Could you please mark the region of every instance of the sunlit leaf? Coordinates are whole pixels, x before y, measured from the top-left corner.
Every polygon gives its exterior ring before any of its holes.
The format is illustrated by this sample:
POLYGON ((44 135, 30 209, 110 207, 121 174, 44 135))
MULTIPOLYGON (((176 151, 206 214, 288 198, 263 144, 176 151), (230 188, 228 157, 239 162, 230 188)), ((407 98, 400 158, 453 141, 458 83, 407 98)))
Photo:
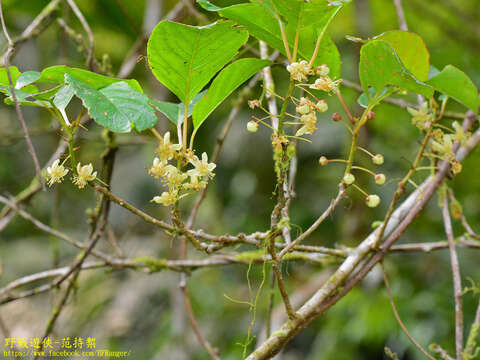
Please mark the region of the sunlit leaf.
POLYGON ((438 91, 451 97, 467 107, 477 113, 480 105, 478 94, 478 90, 469 77, 462 71, 451 65, 447 65, 443 70, 427 81, 428 84, 432 86, 438 91))
POLYGON ((222 102, 237 88, 245 81, 256 73, 261 69, 271 64, 271 62, 267 60, 256 59, 252 58, 244 58, 246 59, 241 59, 231 64, 223 70, 215 79, 205 95, 198 103, 195 107, 193 113, 193 123, 195 128, 198 128, 215 109, 222 102))
POLYGON ((360 57, 359 74, 362 87, 365 93, 369 96, 368 88, 371 86, 378 92, 383 90, 385 86, 390 85, 396 86, 429 97, 433 96, 433 88, 430 86, 417 80, 403 65, 393 48, 387 42, 380 40, 373 40, 362 46, 360 57))
POLYGON ((155 27, 148 42, 147 51, 150 68, 157 79, 177 96, 182 102, 188 102, 197 95, 206 84, 212 79, 214 75, 238 53, 238 49, 248 40, 248 34, 245 30, 234 27, 234 23, 229 21, 222 21, 201 27, 190 26, 169 21, 162 21, 155 27))
POLYGON ((428 79, 430 64, 430 54, 423 39, 418 34, 408 31, 394 30, 381 34, 373 39, 385 41, 391 45, 407 70, 419 80, 424 81, 428 79))

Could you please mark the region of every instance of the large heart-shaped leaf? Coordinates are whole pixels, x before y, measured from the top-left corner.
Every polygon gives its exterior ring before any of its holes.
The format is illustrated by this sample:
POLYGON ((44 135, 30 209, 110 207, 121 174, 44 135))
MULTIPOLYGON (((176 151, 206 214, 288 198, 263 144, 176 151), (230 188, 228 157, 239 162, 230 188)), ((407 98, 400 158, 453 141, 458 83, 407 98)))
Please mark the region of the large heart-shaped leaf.
POLYGON ((224 65, 237 55, 239 48, 248 40, 248 33, 244 30, 234 27, 234 22, 222 21, 201 27, 190 26, 169 21, 162 21, 154 29, 147 45, 148 62, 151 69, 156 78, 177 96, 183 102, 190 102, 224 65))
MULTIPOLYGON (((177 125, 178 123, 182 124, 184 119, 184 114, 185 106, 183 102, 179 103, 166 102, 166 101, 151 100, 151 105, 155 107, 158 111, 165 115, 173 124, 177 125)), ((191 117, 195 104, 206 94, 206 90, 194 96, 196 97, 189 103, 187 117, 191 117)))
POLYGON ((193 111, 193 123, 195 128, 198 128, 215 109, 222 102, 237 88, 245 81, 256 73, 261 69, 271 64, 271 62, 267 60, 256 59, 252 58, 244 58, 246 59, 241 59, 227 66, 215 79, 204 97, 198 102, 193 111))
POLYGON ((126 82, 117 82, 99 90, 97 90, 86 83, 77 79, 73 76, 67 73, 65 76, 65 81, 71 88, 77 97, 81 99, 83 104, 88 110, 91 117, 99 124, 115 132, 129 132, 134 127, 139 131, 153 127, 157 120, 154 110, 149 104, 149 100, 147 96, 135 90, 126 82))
POLYGON ((362 46, 360 56, 359 74, 362 87, 365 94, 369 97, 369 93, 368 89, 371 85, 378 93, 383 90, 385 86, 392 85, 424 95, 428 97, 432 97, 434 91, 432 87, 416 79, 403 65, 395 51, 386 41, 378 40, 373 40, 362 46))
POLYGON ((136 80, 132 79, 127 80, 105 76, 92 72, 83 69, 73 68, 63 65, 57 65, 46 68, 41 72, 41 77, 36 81, 41 82, 50 82, 60 84, 64 84, 65 75, 68 74, 95 89, 99 89, 120 81, 125 82, 133 89, 139 92, 144 92, 136 80))
POLYGON ((374 38, 376 40, 383 40, 390 44, 407 70, 419 80, 424 82, 428 79, 430 64, 430 54, 423 39, 417 34, 412 32, 397 30, 393 30, 382 34, 374 38))
POLYGON ((426 82, 437 90, 451 97, 477 113, 480 105, 478 91, 476 87, 468 76, 462 71, 452 65, 447 65, 443 70, 431 78, 426 82))
POLYGON ((326 63, 330 68, 332 77, 340 77, 340 55, 330 38, 325 32, 330 22, 342 6, 328 6, 328 3, 322 0, 315 0, 308 3, 298 1, 274 0, 271 4, 255 3, 246 3, 232 6, 222 9, 219 13, 223 16, 233 20, 246 27, 250 34, 267 43, 274 48, 286 55, 279 22, 283 20, 290 50, 294 47, 297 30, 299 30, 299 41, 298 54, 301 59, 310 60, 313 54, 318 37, 323 36, 314 65, 326 63), (277 13, 268 10, 271 5, 277 13))

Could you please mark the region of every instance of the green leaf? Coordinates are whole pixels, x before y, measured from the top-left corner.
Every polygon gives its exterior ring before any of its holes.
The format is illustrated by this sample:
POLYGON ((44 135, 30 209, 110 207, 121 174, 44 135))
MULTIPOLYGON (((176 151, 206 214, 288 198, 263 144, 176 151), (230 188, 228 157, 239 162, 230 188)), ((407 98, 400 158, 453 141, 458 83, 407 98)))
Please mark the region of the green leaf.
POLYGON ((153 108, 149 105, 149 101, 148 97, 132 88, 128 83, 123 81, 112 84, 100 90, 97 90, 86 83, 77 79, 68 72, 65 76, 65 81, 72 89, 77 97, 81 99, 83 104, 88 110, 91 117, 99 124, 115 132, 129 132, 133 126, 139 131, 153 127, 157 120, 153 108))
POLYGON ((182 102, 190 102, 221 68, 237 55, 239 48, 248 40, 248 33, 244 30, 234 27, 234 22, 222 21, 201 27, 196 27, 163 20, 154 29, 147 45, 148 62, 151 69, 156 78, 177 96, 182 102))
POLYGON ((213 4, 207 0, 197 0, 197 3, 203 8, 208 11, 216 12, 217 11, 223 9, 213 4))
MULTIPOLYGON (((1 67, 0 70, 0 85, 6 86, 10 86, 10 85, 6 69, 5 67, 1 67)), ((12 78, 12 79, 14 86, 17 80, 17 79, 21 74, 21 73, 16 66, 10 66, 9 68, 12 78)))
POLYGON ((75 93, 72 87, 68 85, 65 85, 57 92, 53 100, 54 105, 60 110, 62 109, 64 110, 68 105, 73 97, 75 93))
POLYGON ((438 91, 447 95, 464 105, 476 113, 478 113, 480 102, 479 104, 478 90, 469 77, 462 71, 451 65, 446 65, 443 70, 426 82, 438 91))
MULTIPOLYGON (((286 24, 285 29, 290 51, 293 51, 297 29, 300 28, 298 54, 301 59, 310 60, 313 54, 318 37, 322 34, 322 39, 314 65, 327 64, 330 68, 332 77, 339 77, 341 64, 338 51, 330 38, 325 32, 329 24, 341 7, 329 6, 327 2, 322 0, 314 0, 308 3, 297 0, 274 0, 274 4, 286 24)), ((268 10, 268 4, 258 3, 248 3, 231 6, 220 10, 220 15, 233 20, 246 27, 250 34, 266 42, 272 47, 286 55, 278 18, 275 14, 268 10)))
POLYGON ((287 30, 289 26, 293 32, 289 35, 294 38, 288 40, 294 40, 297 27, 301 29, 310 26, 317 27, 322 27, 332 19, 341 7, 342 6, 330 6, 328 2, 323 0, 313 0, 309 2, 305 2, 304 0, 273 0, 274 7, 277 11, 287 22, 287 30))
POLYGON ((432 87, 419 81, 411 74, 405 68, 392 47, 387 42, 380 40, 373 40, 362 46, 360 56, 359 74, 362 87, 365 93, 369 96, 368 88, 371 86, 378 92, 382 91, 385 86, 392 85, 424 95, 428 97, 432 97, 434 91, 432 87))
MULTIPOLYGON (((178 123, 182 124, 184 119, 184 112, 185 106, 183 102, 179 103, 175 103, 155 100, 151 100, 151 105, 155 107, 158 111, 164 114, 173 124, 177 125, 178 123)), ((195 104, 202 99, 206 92, 206 90, 200 93, 189 103, 188 112, 188 118, 192 115, 194 108, 195 104)))
POLYGON ((82 69, 68 67, 64 65, 56 65, 42 70, 41 77, 36 81, 41 82, 48 82, 60 84, 64 84, 65 74, 71 75, 77 79, 87 84, 94 89, 99 89, 117 82, 125 82, 135 90, 142 93, 143 91, 137 81, 132 79, 128 80, 104 76, 99 74, 82 69))
POLYGON ((27 71, 23 73, 17 78, 17 80, 15 85, 15 89, 20 89, 30 84, 31 84, 39 79, 41 75, 41 73, 36 71, 27 71))
POLYGON ((376 40, 381 40, 385 41, 391 45, 407 70, 418 79, 425 82, 428 78, 430 65, 430 54, 423 39, 417 34, 412 32, 397 30, 393 30, 382 34, 374 38, 376 40))
POLYGON ((270 65, 271 61, 252 58, 245 58, 236 61, 225 68, 214 80, 212 84, 209 88, 205 96, 198 102, 193 111, 193 119, 194 129, 198 128, 213 111, 236 89, 249 78, 266 66, 270 65))
POLYGON ((55 106, 60 112, 63 118, 67 124, 69 124, 69 120, 65 110, 68 105, 72 99, 75 93, 72 87, 68 85, 64 85, 56 94, 53 99, 53 103, 55 106))
POLYGON ((361 107, 366 108, 367 108, 370 103, 369 99, 377 98, 377 102, 379 102, 378 98, 379 99, 382 99, 390 94, 390 93, 387 88, 385 88, 380 92, 378 96, 376 96, 376 92, 373 88, 369 87, 368 89, 369 91, 369 95, 367 96, 364 92, 357 98, 357 102, 361 107))

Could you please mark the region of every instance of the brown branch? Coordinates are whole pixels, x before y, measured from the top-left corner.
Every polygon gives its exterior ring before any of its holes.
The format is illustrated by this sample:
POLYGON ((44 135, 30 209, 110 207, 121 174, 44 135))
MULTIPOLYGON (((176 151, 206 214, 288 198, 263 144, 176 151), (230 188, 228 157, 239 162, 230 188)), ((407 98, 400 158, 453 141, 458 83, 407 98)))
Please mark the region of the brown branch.
POLYGON ((279 254, 279 259, 282 259, 285 254, 296 247, 299 243, 305 239, 313 233, 318 227, 334 210, 338 204, 345 195, 345 190, 343 186, 344 185, 340 185, 339 191, 335 199, 333 199, 329 206, 315 222, 303 233, 299 236, 292 242, 285 247, 279 254))
POLYGON ((464 324, 463 315, 463 306, 462 291, 461 278, 458 258, 456 250, 448 203, 447 195, 445 192, 444 196, 442 210, 442 215, 450 252, 450 258, 453 281, 455 306, 455 334, 456 352, 457 360, 463 360, 463 322, 464 324))
POLYGON ((94 57, 94 38, 93 33, 90 27, 83 14, 76 4, 74 0, 65 0, 74 13, 77 18, 81 24, 84 30, 87 35, 89 45, 88 50, 87 61, 87 65, 90 69, 95 70, 94 57))
POLYGON ((0 19, 4 36, 6 37, 8 44, 8 48, 6 53, 3 58, 3 62, 7 75, 10 87, 11 96, 14 103, 18 119, 21 125, 30 154, 33 160, 36 174, 44 191, 46 189, 45 185, 38 159, 32 142, 30 137, 28 128, 24 119, 23 114, 16 94, 15 83, 14 85, 10 69, 10 59, 15 51, 14 43, 10 37, 8 31, 6 27, 5 21, 3 13, 3 5, 1 0, 0 1, 0 19))
MULTIPOLYGON (((374 250, 377 236, 378 229, 367 237, 344 261, 330 279, 296 312, 301 315, 296 319, 283 324, 279 330, 274 333, 253 352, 247 359, 252 360, 266 359, 275 355, 294 337, 314 319, 334 305, 368 274, 370 270, 384 258, 390 248, 400 237, 418 215, 433 195, 447 174, 450 168, 449 162, 442 162, 439 170, 433 178, 429 178, 401 204, 393 214, 385 231, 387 238, 378 251, 373 254, 367 261, 363 262, 360 269, 352 275, 357 266, 366 256, 374 250)), ((458 151, 456 157, 458 161, 462 161, 465 156, 480 142, 480 130, 478 130, 478 139, 472 136, 465 146, 458 151)), ((469 127, 476 119, 474 113, 470 112, 466 116, 464 127, 469 127)), ((455 143, 453 150, 457 151, 459 143, 455 143)))

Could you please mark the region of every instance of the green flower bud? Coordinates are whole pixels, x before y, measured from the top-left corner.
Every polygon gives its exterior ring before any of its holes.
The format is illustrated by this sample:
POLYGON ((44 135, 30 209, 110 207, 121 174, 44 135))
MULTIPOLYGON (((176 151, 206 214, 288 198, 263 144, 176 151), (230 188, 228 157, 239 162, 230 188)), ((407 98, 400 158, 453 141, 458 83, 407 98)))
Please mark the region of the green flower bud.
POLYGON ((326 101, 324 100, 319 100, 315 106, 318 112, 322 113, 327 111, 328 109, 328 105, 326 101))
POLYGON ((289 144, 287 147, 287 155, 289 159, 293 158, 296 154, 296 148, 293 144, 289 144))
POLYGON ((258 131, 259 125, 258 127, 258 123, 252 120, 247 123, 247 129, 248 131, 253 133, 258 131))
POLYGON ((354 183, 355 182, 355 178, 353 174, 349 173, 346 173, 343 178, 343 182, 347 185, 350 185, 354 183))
POLYGON ((376 154, 372 159, 373 164, 378 165, 382 165, 384 163, 384 159, 383 155, 379 154, 376 154))
POLYGON ((296 112, 303 115, 309 113, 310 111, 310 106, 308 104, 304 104, 296 107, 296 112))
POLYGON ((368 195, 365 200, 367 206, 373 208, 377 207, 380 203, 381 201, 379 196, 374 194, 372 195, 368 195))
POLYGON ((376 174, 375 177, 375 181, 377 185, 383 185, 385 183, 386 179, 385 175, 383 174, 376 174))

